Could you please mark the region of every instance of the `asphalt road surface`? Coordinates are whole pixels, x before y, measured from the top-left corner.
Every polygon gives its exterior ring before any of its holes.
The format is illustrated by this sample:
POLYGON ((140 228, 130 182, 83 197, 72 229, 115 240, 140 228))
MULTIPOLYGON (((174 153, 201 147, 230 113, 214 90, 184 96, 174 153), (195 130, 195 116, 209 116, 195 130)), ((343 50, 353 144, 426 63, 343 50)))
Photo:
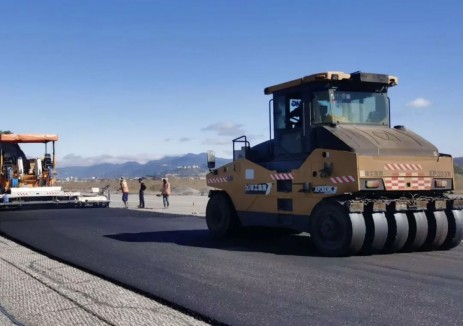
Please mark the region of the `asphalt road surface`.
POLYGON ((210 318, 215 322, 233 325, 303 325, 351 324, 402 325, 461 325, 463 321, 463 244, 451 251, 334 258, 318 257, 307 235, 280 236, 263 232, 248 232, 232 240, 215 240, 208 235, 204 219, 200 217, 174 215, 117 208, 101 209, 74 209, 0 212, 0 232, 54 257, 141 291, 155 298, 160 298, 191 311, 210 318))

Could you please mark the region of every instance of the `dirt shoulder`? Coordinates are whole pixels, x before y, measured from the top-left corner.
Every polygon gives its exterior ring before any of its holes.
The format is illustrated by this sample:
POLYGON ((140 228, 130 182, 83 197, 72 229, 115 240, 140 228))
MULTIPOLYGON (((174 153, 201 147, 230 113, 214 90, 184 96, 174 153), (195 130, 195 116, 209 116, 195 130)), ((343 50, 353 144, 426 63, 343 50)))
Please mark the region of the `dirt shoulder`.
MULTIPOLYGON (((205 179, 175 178, 169 178, 173 195, 206 195, 209 191, 210 187, 207 186, 205 179)), ((88 192, 92 188, 98 188, 103 189, 107 184, 111 193, 116 193, 119 188, 119 180, 112 179, 114 180, 101 180, 79 181, 60 181, 56 184, 62 187, 63 190, 70 191, 88 192)), ((151 194, 160 193, 162 181, 158 180, 145 179, 144 182, 147 187, 145 194, 151 194)), ((140 185, 138 180, 129 180, 127 181, 130 193, 138 193, 140 185)))

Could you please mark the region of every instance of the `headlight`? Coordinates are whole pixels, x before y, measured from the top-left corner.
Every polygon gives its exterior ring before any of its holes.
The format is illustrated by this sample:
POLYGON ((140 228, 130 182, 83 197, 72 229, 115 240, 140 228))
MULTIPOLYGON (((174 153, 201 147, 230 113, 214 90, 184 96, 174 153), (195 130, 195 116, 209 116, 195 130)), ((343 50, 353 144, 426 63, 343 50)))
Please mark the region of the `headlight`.
POLYGON ((452 179, 434 179, 433 181, 433 185, 435 189, 452 189, 452 179))
POLYGON ((383 181, 382 179, 361 179, 361 186, 362 190, 384 190, 384 186, 383 181))

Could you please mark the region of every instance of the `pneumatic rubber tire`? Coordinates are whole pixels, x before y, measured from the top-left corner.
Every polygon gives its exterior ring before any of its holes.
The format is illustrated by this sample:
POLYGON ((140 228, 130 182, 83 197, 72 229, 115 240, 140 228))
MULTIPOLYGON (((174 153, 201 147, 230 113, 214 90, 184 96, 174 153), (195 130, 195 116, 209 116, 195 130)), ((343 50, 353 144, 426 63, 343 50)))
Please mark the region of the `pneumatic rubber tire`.
POLYGON ((443 250, 448 250, 460 245, 463 239, 463 210, 459 209, 460 210, 446 210, 446 214, 448 219, 448 234, 446 239, 440 249, 443 250))
POLYGON ((361 249, 365 239, 366 228, 365 221, 362 214, 354 213, 349 213, 347 209, 335 201, 328 201, 320 204, 314 211, 310 219, 310 234, 313 242, 321 254, 328 256, 346 256, 355 254, 361 249))
POLYGON ((238 228, 239 224, 237 214, 235 209, 231 201, 225 193, 218 193, 211 196, 208 202, 206 209, 206 222, 209 230, 212 235, 219 238, 225 237, 230 235, 234 233, 238 228))

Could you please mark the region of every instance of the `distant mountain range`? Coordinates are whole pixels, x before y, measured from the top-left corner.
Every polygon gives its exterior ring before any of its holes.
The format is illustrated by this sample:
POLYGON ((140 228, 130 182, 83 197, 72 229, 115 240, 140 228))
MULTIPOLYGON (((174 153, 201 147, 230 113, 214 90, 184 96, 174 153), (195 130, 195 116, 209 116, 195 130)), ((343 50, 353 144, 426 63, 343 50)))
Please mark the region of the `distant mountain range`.
MULTIPOLYGON (((198 177, 203 176, 208 172, 207 163, 207 153, 193 154, 190 153, 183 156, 167 156, 158 160, 153 160, 143 164, 136 162, 127 162, 118 164, 105 163, 89 166, 60 167, 58 170, 58 178, 62 180, 67 178, 90 179, 88 178, 111 179, 118 178, 122 176, 129 178, 142 177, 154 177, 158 178, 167 175, 175 175, 189 177, 198 177)), ((231 161, 230 159, 216 158, 216 166, 220 166, 231 161)))
POLYGON ((458 158, 454 158, 454 161, 455 165, 460 166, 458 167, 463 167, 463 157, 456 157, 458 158))
MULTIPOLYGON (((143 164, 135 162, 127 162, 120 164, 115 164, 105 163, 91 166, 63 167, 58 169, 58 179, 74 178, 83 179, 95 178, 110 179, 118 178, 122 176, 129 178, 142 177, 152 177, 159 178, 169 174, 187 177, 199 177, 203 176, 208 172, 207 163, 207 153, 193 154, 190 153, 183 156, 167 156, 158 160, 153 160, 143 164)), ((458 157, 453 159, 458 172, 463 171, 463 157, 458 157)), ((230 162, 230 159, 216 158, 216 166, 218 167, 230 162)))
POLYGON ((454 158, 454 163, 456 172, 460 174, 463 174, 463 157, 456 157, 458 158, 454 158))

